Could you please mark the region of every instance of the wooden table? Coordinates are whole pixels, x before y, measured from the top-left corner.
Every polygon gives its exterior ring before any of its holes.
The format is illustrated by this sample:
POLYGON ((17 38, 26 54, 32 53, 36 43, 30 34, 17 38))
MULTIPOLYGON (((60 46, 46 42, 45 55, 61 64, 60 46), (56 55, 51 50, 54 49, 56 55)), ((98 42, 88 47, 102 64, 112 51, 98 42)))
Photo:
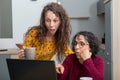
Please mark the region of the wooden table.
POLYGON ((7 49, 7 51, 0 51, 0 56, 1 54, 10 55, 10 58, 19 58, 18 55, 18 53, 19 49, 15 48, 9 48, 11 49, 7 49))

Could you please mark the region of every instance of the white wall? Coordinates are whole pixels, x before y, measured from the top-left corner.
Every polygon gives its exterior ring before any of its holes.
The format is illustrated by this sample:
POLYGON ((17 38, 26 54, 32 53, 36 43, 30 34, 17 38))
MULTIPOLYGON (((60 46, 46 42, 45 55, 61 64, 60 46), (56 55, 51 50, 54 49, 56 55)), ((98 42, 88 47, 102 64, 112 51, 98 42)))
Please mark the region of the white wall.
POLYGON ((0 48, 16 48, 15 44, 17 43, 21 43, 23 42, 23 38, 25 33, 29 27, 36 25, 39 23, 40 15, 42 9, 44 5, 48 3, 48 2, 52 2, 52 1, 56 2, 56 0, 38 0, 34 1, 30 0, 12 0, 12 22, 13 26, 12 24, 13 30, 13 38, 0 39, 0 48))

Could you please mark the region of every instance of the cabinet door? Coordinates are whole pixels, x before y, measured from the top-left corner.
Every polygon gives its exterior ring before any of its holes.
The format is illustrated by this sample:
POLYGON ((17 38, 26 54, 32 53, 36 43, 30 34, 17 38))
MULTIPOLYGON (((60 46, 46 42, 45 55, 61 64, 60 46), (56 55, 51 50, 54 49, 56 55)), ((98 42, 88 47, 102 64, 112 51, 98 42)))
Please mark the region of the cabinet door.
POLYGON ((4 54, 0 54, 0 80, 10 80, 7 66, 6 62, 6 58, 10 58, 10 55, 4 54))
POLYGON ((12 38, 13 37, 12 32, 12 13, 11 0, 0 0, 0 38, 12 38), (8 31, 7 32, 7 30, 8 30, 8 31))
POLYGON ((112 66, 113 64, 112 64, 112 58, 111 58, 112 57, 112 45, 111 45, 112 44, 112 41, 111 40, 112 40, 112 32, 111 32, 111 28, 113 28, 111 27, 111 2, 109 2, 105 4, 105 46, 106 46, 106 52, 107 52, 107 60, 105 62, 107 62, 107 63, 105 63, 105 80, 112 80, 112 66), (108 63, 108 64, 107 63, 108 63))
POLYGON ((68 14, 70 18, 86 18, 90 17, 90 14, 89 7, 91 4, 91 2, 92 4, 94 0, 74 0, 76 1, 70 0, 58 0, 60 1, 62 6, 64 7, 68 14))

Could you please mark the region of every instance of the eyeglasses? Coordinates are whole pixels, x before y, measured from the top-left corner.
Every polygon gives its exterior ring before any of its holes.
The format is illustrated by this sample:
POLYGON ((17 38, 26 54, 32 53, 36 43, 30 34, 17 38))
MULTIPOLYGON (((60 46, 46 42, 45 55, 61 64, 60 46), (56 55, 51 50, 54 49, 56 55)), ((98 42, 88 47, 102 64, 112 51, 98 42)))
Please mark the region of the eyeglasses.
POLYGON ((74 41, 73 45, 75 46, 78 45, 80 47, 84 47, 84 46, 89 44, 82 42, 78 42, 74 41))

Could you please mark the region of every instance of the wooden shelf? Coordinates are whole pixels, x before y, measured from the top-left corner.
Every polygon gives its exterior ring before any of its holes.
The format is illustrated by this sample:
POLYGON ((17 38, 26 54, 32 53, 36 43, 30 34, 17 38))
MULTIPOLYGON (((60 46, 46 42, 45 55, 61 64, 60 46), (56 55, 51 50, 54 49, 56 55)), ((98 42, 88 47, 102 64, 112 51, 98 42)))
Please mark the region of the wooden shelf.
POLYGON ((105 4, 109 2, 110 1, 112 0, 104 0, 103 3, 105 4))
POLYGON ((73 16, 68 18, 72 19, 89 19, 89 17, 81 17, 80 17, 73 16))

